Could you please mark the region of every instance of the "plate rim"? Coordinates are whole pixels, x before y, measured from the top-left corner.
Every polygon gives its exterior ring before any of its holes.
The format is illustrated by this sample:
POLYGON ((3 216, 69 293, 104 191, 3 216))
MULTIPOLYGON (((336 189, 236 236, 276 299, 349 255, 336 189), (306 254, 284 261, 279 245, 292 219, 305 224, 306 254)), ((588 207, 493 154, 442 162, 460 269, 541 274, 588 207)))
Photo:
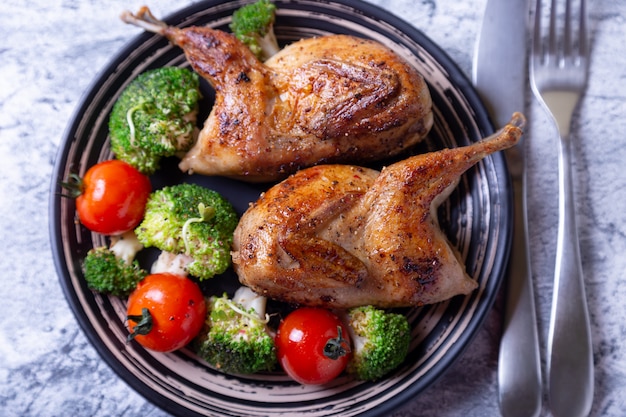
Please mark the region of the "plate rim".
MULTIPOLYGON (((147 400, 166 411, 178 415, 198 415, 193 411, 183 407, 147 386, 114 357, 97 333, 86 312, 81 308, 76 289, 68 281, 70 271, 62 253, 62 231, 60 200, 59 196, 61 175, 68 162, 70 143, 77 140, 74 135, 80 122, 80 115, 84 114, 97 94, 97 88, 133 50, 155 36, 149 33, 143 32, 134 36, 115 53, 92 80, 78 102, 69 118, 56 155, 50 186, 49 207, 49 229, 52 253, 57 274, 66 299, 84 334, 106 364, 126 383, 147 400)), ((490 156, 497 175, 506 181, 498 191, 507 204, 500 211, 500 229, 505 236, 498 240, 498 249, 503 255, 496 258, 497 263, 493 265, 493 270, 498 272, 500 276, 489 282, 493 284, 490 296, 473 314, 471 331, 464 331, 454 345, 450 348, 452 360, 437 362, 425 376, 427 388, 443 375, 469 345, 480 329, 493 305, 507 267, 512 242, 512 192, 509 174, 504 156, 500 152, 490 156)), ((469 79, 447 53, 417 27, 377 5, 356 0, 324 0, 323 3, 343 5, 388 24, 412 39, 417 39, 433 58, 447 70, 452 84, 461 91, 473 112, 473 118, 485 137, 493 132, 494 128, 485 106, 469 79)), ((187 16, 197 13, 209 7, 223 4, 228 0, 204 0, 168 14, 163 20, 171 24, 182 24, 187 16)), ((386 401, 366 411, 363 415, 376 416, 391 412, 404 404, 417 393, 409 387, 386 401)), ((275 3, 299 3, 299 1, 279 0, 275 3)), ((237 3, 248 3, 244 0, 237 3)))

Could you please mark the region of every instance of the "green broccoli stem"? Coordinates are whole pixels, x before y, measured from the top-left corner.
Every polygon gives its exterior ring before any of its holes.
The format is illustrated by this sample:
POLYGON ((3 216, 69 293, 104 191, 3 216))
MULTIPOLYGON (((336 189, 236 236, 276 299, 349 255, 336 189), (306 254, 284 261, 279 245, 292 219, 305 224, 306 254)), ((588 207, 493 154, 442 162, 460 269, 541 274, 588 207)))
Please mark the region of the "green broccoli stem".
POLYGON ((137 323, 134 328, 132 332, 127 336, 127 343, 134 339, 138 335, 147 335, 152 329, 153 325, 153 321, 152 317, 148 308, 142 308, 142 315, 131 315, 127 316, 127 320, 137 323))
POLYGON ((190 255, 190 244, 188 234, 191 224, 204 222, 208 221, 215 216, 215 211, 214 207, 210 206, 205 206, 204 203, 200 203, 198 206, 200 217, 188 219, 184 224, 182 230, 182 235, 185 248, 185 253, 190 255))
POLYGON ((135 112, 143 107, 144 103, 142 102, 128 109, 126 116, 127 121, 129 128, 129 141, 131 146, 135 147, 137 146, 136 141, 136 131, 134 122, 132 118, 135 112))
POLYGON ((324 347, 323 351, 324 355, 330 359, 335 360, 350 353, 349 344, 347 340, 343 338, 342 334, 342 330, 341 326, 337 326, 338 337, 329 339, 324 347))
POLYGON ((241 315, 250 319, 251 320, 260 324, 267 324, 270 319, 268 314, 265 314, 265 319, 261 319, 257 316, 246 311, 240 308, 236 303, 229 299, 221 298, 217 298, 214 305, 218 306, 222 304, 228 307, 237 313, 241 315))

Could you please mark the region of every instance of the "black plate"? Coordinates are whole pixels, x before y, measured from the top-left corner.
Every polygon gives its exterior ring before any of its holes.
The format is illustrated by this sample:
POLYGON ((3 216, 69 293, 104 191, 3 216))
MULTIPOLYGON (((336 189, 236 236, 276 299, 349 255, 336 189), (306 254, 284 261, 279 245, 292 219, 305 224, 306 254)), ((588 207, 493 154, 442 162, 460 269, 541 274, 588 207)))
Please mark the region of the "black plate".
MULTIPOLYGON (((300 386, 279 373, 241 377, 227 376, 215 370, 186 350, 168 354, 151 353, 134 344, 126 344, 125 301, 93 293, 85 285, 80 265, 87 251, 95 245, 105 244, 103 238, 76 224, 73 200, 60 197, 60 182, 72 172, 82 174, 93 164, 112 157, 109 149, 107 122, 111 107, 125 85, 138 74, 150 68, 171 65, 188 66, 182 52, 161 37, 145 33, 137 37, 116 56, 88 90, 69 125, 57 158, 51 189, 51 239, 60 282, 80 325, 103 358, 128 384, 157 405, 176 415, 257 416, 299 415, 316 416, 385 415, 426 388, 445 370, 467 345, 482 323, 493 302, 504 273, 510 249, 511 227, 511 199, 508 176, 503 157, 498 154, 488 157, 464 175, 458 187, 440 209, 440 222, 452 242, 464 257, 468 273, 479 282, 479 288, 468 296, 454 298, 446 302, 406 311, 413 327, 410 352, 404 364, 389 376, 375 383, 362 383, 343 376, 327 386, 300 386)), ((433 97, 435 122, 428 139, 415 152, 473 143, 494 131, 485 110, 467 79, 449 57, 422 33, 407 23, 372 5, 357 1, 279 0, 276 31, 280 42, 285 43, 305 37, 335 33, 344 33, 377 40, 392 48, 415 66, 425 77, 433 97)), ((224 193, 241 214, 264 188, 221 178, 188 176, 177 169, 175 161, 169 161, 152 179, 154 188, 184 181, 196 182, 224 193)), ((171 25, 204 25, 226 30, 232 12, 244 2, 205 1, 193 5, 165 19, 171 25)), ((212 282, 210 290, 230 289, 237 284, 236 276, 231 271, 212 282)), ((205 83, 203 114, 209 112, 212 93, 205 83)))

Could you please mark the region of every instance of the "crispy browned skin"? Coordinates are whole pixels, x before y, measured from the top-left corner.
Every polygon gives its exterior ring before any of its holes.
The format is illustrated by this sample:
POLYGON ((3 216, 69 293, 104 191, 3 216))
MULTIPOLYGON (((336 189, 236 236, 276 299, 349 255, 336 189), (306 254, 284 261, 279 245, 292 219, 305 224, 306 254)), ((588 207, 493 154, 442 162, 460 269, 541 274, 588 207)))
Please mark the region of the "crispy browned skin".
POLYGON ((248 181, 266 181, 282 178, 298 169, 320 163, 356 161, 365 162, 394 155, 423 139, 431 127, 433 121, 431 97, 425 82, 416 70, 391 50, 376 42, 343 35, 337 35, 306 39, 290 45, 264 63, 258 61, 248 48, 230 34, 205 27, 176 28, 167 26, 152 16, 146 7, 135 15, 126 13, 121 16, 124 20, 161 34, 183 49, 192 67, 216 89, 216 98, 213 108, 200 134, 196 146, 181 160, 180 169, 208 175, 234 176, 248 181))
POLYGON ((459 294, 467 294, 477 287, 477 283, 466 274, 463 260, 450 245, 437 223, 437 207, 449 194, 465 171, 488 154, 513 146, 520 138, 525 120, 521 114, 516 114, 509 125, 495 135, 472 145, 415 156, 387 167, 380 172, 366 168, 344 165, 322 165, 302 170, 267 191, 242 217, 234 235, 233 262, 241 283, 266 296, 294 304, 340 308, 368 305, 384 307, 414 306, 438 302, 459 294))

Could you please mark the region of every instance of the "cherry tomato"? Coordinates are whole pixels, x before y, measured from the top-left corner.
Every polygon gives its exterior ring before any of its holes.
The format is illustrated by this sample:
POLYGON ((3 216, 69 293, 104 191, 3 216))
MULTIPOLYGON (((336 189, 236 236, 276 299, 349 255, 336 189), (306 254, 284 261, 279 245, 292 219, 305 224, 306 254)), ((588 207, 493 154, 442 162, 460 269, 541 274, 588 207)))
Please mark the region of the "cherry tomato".
POLYGON ((280 323, 276 337, 277 356, 280 364, 288 375, 293 379, 302 384, 323 384, 329 382, 335 378, 346 368, 350 355, 350 339, 346 327, 336 315, 326 309, 305 307, 293 311, 280 323))
POLYGON ((146 348, 161 352, 168 352, 176 350, 185 346, 198 334, 205 322, 207 311, 204 297, 198 285, 189 278, 169 273, 150 274, 140 282, 137 287, 129 296, 127 310, 128 325, 130 333, 129 338, 135 340, 146 348))
POLYGON ((143 217, 146 203, 151 191, 151 186, 149 178, 130 165, 120 160, 109 160, 94 165, 87 171, 83 178, 77 180, 76 201, 76 208, 80 222, 92 231, 106 235, 117 235, 135 228, 141 221, 143 217))

